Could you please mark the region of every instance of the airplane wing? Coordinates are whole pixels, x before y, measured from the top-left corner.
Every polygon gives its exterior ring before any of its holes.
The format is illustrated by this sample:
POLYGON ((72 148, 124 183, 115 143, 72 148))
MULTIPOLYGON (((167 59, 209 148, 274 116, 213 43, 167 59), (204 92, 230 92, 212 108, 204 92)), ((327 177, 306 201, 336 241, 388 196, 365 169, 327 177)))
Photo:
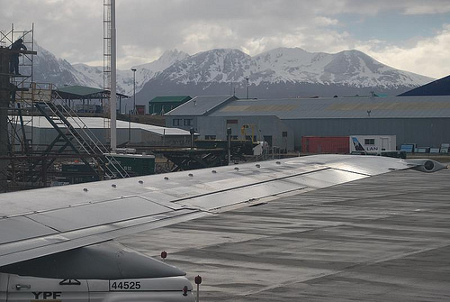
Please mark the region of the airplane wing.
POLYGON ((194 219, 239 207, 265 202, 282 194, 299 193, 330 186, 402 169, 417 168, 426 171, 435 171, 444 167, 433 161, 413 161, 371 156, 317 155, 280 160, 276 160, 222 167, 97 182, 0 194, 0 267, 28 260, 72 250, 78 248, 108 241, 112 239, 147 230, 194 219))

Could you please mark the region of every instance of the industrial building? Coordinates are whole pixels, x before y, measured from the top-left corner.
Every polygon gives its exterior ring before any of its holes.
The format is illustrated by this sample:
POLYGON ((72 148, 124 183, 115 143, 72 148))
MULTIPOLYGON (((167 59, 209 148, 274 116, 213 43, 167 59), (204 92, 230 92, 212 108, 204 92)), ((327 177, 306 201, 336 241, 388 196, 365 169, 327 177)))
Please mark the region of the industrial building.
MULTIPOLYGON (((128 122, 118 120, 116 123, 117 131, 117 141, 118 145, 130 144, 130 145, 153 146, 180 146, 189 145, 191 138, 190 132, 181 129, 161 127, 159 126, 128 122)), ((58 133, 55 129, 44 116, 23 116, 24 126, 24 130, 28 137, 32 137, 34 146, 48 146, 54 141, 58 133)), ((101 117, 78 117, 67 119, 79 129, 88 129, 101 144, 105 145, 109 142, 110 138, 109 120, 101 117)))
POLYGON ((449 96, 450 94, 450 76, 446 76, 446 77, 438 79, 432 82, 416 88, 406 92, 400 95, 401 96, 449 96))
POLYGON ((199 139, 209 139, 226 140, 226 128, 231 128, 233 140, 242 137, 251 137, 268 142, 272 146, 277 146, 288 151, 301 150, 301 141, 303 136, 338 136, 361 135, 395 135, 397 144, 410 143, 426 147, 439 147, 444 143, 450 143, 450 96, 414 96, 378 97, 374 95, 366 97, 357 96, 353 97, 277 99, 239 99, 227 96, 217 97, 196 97, 166 114, 166 127, 178 127, 186 129, 192 128, 200 135, 199 139))

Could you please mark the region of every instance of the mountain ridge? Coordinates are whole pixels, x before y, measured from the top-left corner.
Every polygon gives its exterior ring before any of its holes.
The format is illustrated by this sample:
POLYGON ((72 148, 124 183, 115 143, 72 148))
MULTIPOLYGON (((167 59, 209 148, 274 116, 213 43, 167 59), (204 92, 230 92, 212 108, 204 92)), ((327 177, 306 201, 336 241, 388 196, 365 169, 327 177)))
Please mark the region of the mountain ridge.
MULTIPOLYGON (((136 88, 138 104, 146 104, 153 97, 159 95, 176 95, 233 94, 246 95, 247 85, 252 97, 265 98, 279 98, 317 95, 322 96, 366 94, 372 91, 391 94, 398 94, 433 81, 433 79, 409 72, 395 69, 379 62, 361 51, 355 50, 346 50, 333 54, 322 52, 309 52, 300 48, 285 48, 281 47, 252 56, 237 49, 219 48, 201 52, 191 55, 175 49, 164 52, 160 58, 152 62, 136 66, 136 88)), ((103 68, 79 64, 72 65, 68 62, 58 58, 38 45, 38 58, 36 62, 35 75, 36 80, 54 81, 57 86, 66 85, 81 85, 95 87, 103 87, 103 68)), ((129 70, 117 70, 117 92, 129 95, 133 95, 133 71, 129 70)))

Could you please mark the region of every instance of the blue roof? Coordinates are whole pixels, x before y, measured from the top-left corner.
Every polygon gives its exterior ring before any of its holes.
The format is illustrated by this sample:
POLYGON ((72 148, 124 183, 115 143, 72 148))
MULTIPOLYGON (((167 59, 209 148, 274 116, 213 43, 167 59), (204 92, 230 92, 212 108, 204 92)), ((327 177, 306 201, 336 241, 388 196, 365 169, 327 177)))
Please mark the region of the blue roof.
MULTIPOLYGON (((104 94, 109 94, 109 90, 108 90, 97 88, 82 86, 64 86, 54 91, 58 93, 61 98, 68 99, 100 98, 104 98, 104 94)), ((118 93, 115 94, 122 97, 127 97, 128 99, 128 96, 118 93)))
POLYGON ((450 96, 450 76, 448 76, 443 78, 439 79, 427 84, 416 88, 406 92, 400 95, 401 96, 444 96, 442 95, 450 96))

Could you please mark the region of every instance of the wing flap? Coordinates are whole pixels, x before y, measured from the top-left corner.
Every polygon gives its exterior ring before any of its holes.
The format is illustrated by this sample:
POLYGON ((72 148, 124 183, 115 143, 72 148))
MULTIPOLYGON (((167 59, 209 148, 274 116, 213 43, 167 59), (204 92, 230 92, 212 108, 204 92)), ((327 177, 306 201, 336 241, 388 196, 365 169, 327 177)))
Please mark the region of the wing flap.
POLYGON ((120 221, 136 219, 136 218, 156 215, 172 211, 172 209, 139 197, 128 197, 115 200, 92 204, 85 204, 80 206, 64 208, 26 216, 39 223, 50 227, 61 232, 66 232, 84 228, 88 228, 100 225, 105 225, 114 223, 120 221))
POLYGON ((328 169, 320 169, 322 170, 303 173, 299 175, 288 176, 283 178, 275 179, 254 184, 249 184, 245 186, 234 189, 225 190, 212 194, 189 198, 184 199, 177 202, 178 204, 182 204, 188 207, 197 208, 207 211, 218 211, 222 208, 233 206, 263 198, 295 191, 309 191, 312 189, 316 189, 335 185, 368 177, 362 174, 345 171, 328 169))
POLYGON ((3 244, 0 247, 0 266, 2 266, 22 261, 65 251, 80 247, 108 241, 112 239, 157 228, 206 216, 210 214, 193 210, 185 209, 147 217, 142 217, 138 218, 106 225, 97 226, 49 236, 39 237, 3 244))
POLYGON ((8 242, 15 241, 19 241, 28 239, 36 237, 42 237, 52 235, 58 232, 46 226, 41 224, 22 216, 18 216, 16 217, 12 217, 8 219, 0 219, 0 245, 8 242))

